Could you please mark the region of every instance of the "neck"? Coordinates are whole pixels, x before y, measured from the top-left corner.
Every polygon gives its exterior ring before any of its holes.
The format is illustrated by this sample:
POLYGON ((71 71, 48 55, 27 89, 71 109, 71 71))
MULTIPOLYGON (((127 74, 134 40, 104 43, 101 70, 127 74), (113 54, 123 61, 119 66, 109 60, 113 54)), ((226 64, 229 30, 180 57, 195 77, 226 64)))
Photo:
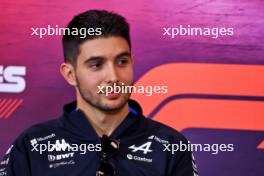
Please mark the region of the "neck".
POLYGON ((129 112, 129 108, 128 103, 123 107, 120 110, 108 112, 109 111, 103 111, 98 109, 93 106, 92 106, 86 102, 81 98, 80 97, 79 101, 77 97, 77 108, 83 111, 86 117, 90 123, 91 125, 95 130, 97 134, 97 135, 101 137, 104 134, 110 136, 113 132, 118 126, 125 118, 129 112))

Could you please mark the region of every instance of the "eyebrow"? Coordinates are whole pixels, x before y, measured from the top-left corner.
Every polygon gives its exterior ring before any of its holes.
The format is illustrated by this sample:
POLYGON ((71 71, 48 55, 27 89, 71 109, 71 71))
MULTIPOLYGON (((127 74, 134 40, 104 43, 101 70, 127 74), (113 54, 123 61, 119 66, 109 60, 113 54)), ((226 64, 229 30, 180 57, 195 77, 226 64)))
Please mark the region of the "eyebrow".
POLYGON ((126 56, 127 57, 131 57, 131 53, 126 51, 124 52, 123 52, 119 54, 116 56, 115 55, 115 59, 116 59, 126 56))
MULTIPOLYGON (((106 57, 102 56, 92 56, 90 57, 84 61, 84 64, 86 64, 90 62, 97 61, 107 60, 106 59, 106 57)), ((123 52, 122 52, 119 54, 115 56, 115 59, 121 58, 122 57, 126 57, 124 56, 129 57, 131 57, 131 53, 126 51, 125 51, 123 52)))

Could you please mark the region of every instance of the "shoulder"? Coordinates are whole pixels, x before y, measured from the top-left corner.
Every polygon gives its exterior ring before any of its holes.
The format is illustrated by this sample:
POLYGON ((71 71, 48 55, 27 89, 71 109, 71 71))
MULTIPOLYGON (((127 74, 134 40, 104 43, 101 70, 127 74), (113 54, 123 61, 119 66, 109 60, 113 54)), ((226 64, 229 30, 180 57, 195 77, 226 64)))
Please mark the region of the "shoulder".
POLYGON ((55 134, 57 130, 63 127, 63 124, 60 118, 58 119, 56 119, 40 123, 32 125, 32 126, 22 132, 17 138, 14 143, 17 146, 22 146, 27 143, 33 142, 40 139, 51 138, 55 137, 55 134))
POLYGON ((40 123, 33 125, 24 131, 18 136, 7 150, 5 154, 3 159, 6 159, 11 157, 12 159, 16 159, 20 157, 24 157, 29 154, 29 152, 38 142, 50 139, 55 137, 56 135, 56 130, 62 126, 62 123, 59 118, 54 120, 46 121, 47 122, 40 123))
POLYGON ((139 123, 136 124, 134 128, 138 133, 142 133, 148 135, 160 136, 160 138, 163 138, 167 140, 165 141, 176 142, 174 143, 181 141, 184 143, 186 143, 188 142, 184 135, 183 136, 180 132, 173 128, 167 125, 156 121, 149 118, 147 118, 143 115, 143 111, 139 103, 134 100, 130 99, 129 102, 129 107, 132 107, 136 111, 138 115, 137 117, 140 117, 139 123))
POLYGON ((188 141, 186 137, 180 132, 173 128, 167 125, 156 121, 148 118, 145 118, 144 120, 147 125, 146 124, 148 131, 154 132, 152 133, 156 135, 157 136, 161 136, 159 137, 168 140, 169 142, 178 143, 181 141, 183 143, 188 143, 188 141))

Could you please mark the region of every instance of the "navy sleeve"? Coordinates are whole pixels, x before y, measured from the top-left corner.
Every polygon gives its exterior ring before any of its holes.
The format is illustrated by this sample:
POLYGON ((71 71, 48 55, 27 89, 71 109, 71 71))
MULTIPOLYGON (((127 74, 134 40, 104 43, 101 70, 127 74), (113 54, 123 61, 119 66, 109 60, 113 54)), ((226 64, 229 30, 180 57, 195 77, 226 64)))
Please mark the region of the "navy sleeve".
POLYGON ((22 139, 18 139, 14 144, 10 146, 10 147, 7 151, 3 159, 0 164, 0 175, 7 176, 29 176, 31 175, 30 170, 30 164, 27 153, 26 148, 22 139))
MULTIPOLYGON (((197 166, 196 165, 194 157, 191 151, 185 150, 187 151, 177 151, 176 153, 172 154, 171 155, 171 159, 169 165, 168 176, 198 176, 197 166)), ((186 139, 182 137, 182 141, 186 144, 188 143, 186 139)), ((177 144, 179 142, 178 140, 177 144)))
POLYGON ((192 159, 192 155, 191 152, 180 152, 182 153, 178 152, 181 156, 173 161, 172 160, 171 170, 170 168, 171 172, 169 175, 170 176, 198 176, 198 174, 196 166, 194 159, 192 159))

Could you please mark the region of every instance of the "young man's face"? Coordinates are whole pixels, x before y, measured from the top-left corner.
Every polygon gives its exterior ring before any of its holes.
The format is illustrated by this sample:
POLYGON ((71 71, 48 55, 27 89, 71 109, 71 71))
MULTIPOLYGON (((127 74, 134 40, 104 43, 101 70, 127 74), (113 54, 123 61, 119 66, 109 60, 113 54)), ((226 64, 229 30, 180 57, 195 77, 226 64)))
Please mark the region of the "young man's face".
POLYGON ((116 84, 120 85, 123 83, 126 85, 131 86, 133 82, 133 67, 132 69, 133 60, 131 55, 129 46, 127 42, 124 38, 118 37, 109 37, 105 38, 100 38, 92 40, 88 40, 80 45, 80 53, 77 58, 77 63, 75 69, 75 76, 77 83, 77 90, 85 102, 101 110, 106 111, 113 111, 121 109, 127 102, 130 96, 130 93, 118 93, 120 94, 112 93, 108 94, 108 96, 105 94, 98 94, 99 89, 98 86, 106 86, 116 84))

